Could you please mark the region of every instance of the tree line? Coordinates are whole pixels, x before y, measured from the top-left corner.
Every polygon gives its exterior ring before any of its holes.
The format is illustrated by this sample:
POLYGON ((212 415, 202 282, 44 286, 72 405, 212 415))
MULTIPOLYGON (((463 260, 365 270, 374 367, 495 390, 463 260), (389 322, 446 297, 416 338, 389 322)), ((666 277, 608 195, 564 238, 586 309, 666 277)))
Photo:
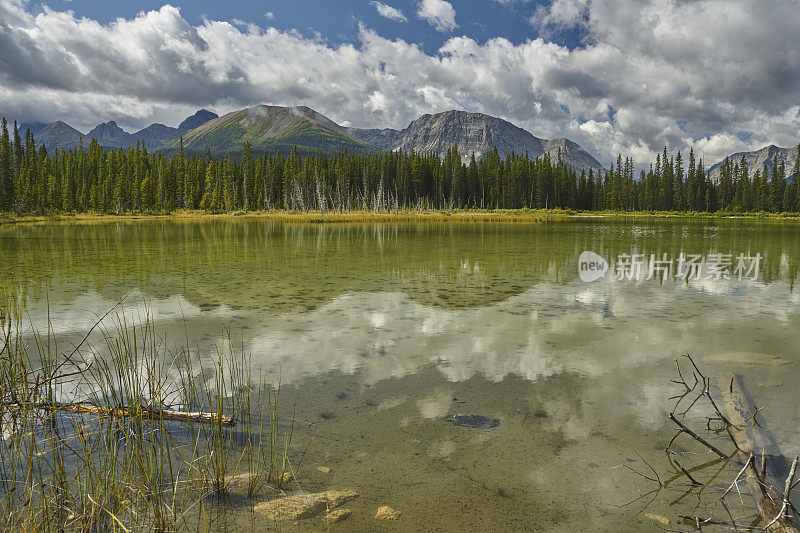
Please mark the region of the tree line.
MULTIPOLYGON (((733 212, 799 212, 800 208, 797 179, 788 180, 786 166, 776 160, 750 176, 746 160, 723 162, 719 180, 712 182, 692 150, 685 163, 680 152, 673 156, 665 149, 648 169, 635 176, 633 159, 620 156, 608 171, 577 171, 562 160, 561 155, 532 158, 527 154, 509 154, 502 158, 496 148, 477 160, 474 154, 464 163, 456 146, 450 148, 443 159, 432 153, 398 151, 369 155, 341 152, 331 155, 319 153, 300 158, 295 149, 288 154, 253 153, 248 142, 239 153, 215 159, 208 150, 205 154, 186 154, 181 140, 177 155, 166 157, 140 146, 106 151, 93 138, 87 148, 80 141, 76 149, 48 151, 44 145, 38 147, 30 130, 22 138, 15 122, 11 134, 4 117, 0 139, 0 212, 26 214, 85 212, 108 213, 165 213, 182 209, 224 212, 280 209, 300 211, 316 210, 477 209, 558 208, 583 210, 733 212)), ((800 176, 800 156, 790 174, 800 176)))

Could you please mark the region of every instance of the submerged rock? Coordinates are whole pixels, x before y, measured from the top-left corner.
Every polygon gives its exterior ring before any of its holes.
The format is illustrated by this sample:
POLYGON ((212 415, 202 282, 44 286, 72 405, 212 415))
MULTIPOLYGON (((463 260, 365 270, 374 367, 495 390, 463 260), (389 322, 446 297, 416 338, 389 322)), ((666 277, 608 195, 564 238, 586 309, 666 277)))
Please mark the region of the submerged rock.
POLYGON ((771 365, 780 366, 792 363, 785 358, 774 354, 755 352, 723 352, 708 356, 703 360, 708 362, 721 363, 750 364, 753 365, 771 365))
POLYGON ((350 509, 336 509, 327 513, 323 519, 329 522, 334 523, 344 520, 349 517, 352 513, 350 509))
POLYGON ((652 513, 645 513, 645 515, 644 516, 652 520, 659 522, 664 525, 668 525, 670 524, 670 520, 666 517, 658 514, 652 513))
POLYGON ((396 520, 400 518, 401 512, 394 509, 388 506, 381 506, 377 511, 375 517, 377 519, 392 520, 396 520))
POLYGON ((500 422, 498 419, 493 418, 480 415, 470 414, 457 414, 448 414, 443 417, 443 420, 450 422, 457 426, 484 429, 491 429, 499 426, 500 422))
POLYGON ((264 515, 269 519, 278 521, 289 520, 298 520, 313 517, 327 510, 333 509, 355 498, 359 495, 355 490, 330 490, 325 492, 283 497, 259 503, 254 507, 255 511, 264 515))
POLYGON ((319 466, 318 465, 317 470, 323 473, 327 474, 331 472, 331 468, 323 466, 319 466))

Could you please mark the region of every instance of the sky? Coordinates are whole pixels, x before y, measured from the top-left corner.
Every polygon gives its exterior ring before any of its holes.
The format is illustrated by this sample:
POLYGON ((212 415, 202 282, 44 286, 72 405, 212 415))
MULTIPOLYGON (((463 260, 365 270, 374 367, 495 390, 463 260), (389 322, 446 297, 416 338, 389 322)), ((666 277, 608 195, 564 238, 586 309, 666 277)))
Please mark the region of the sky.
POLYGON ((459 109, 502 117, 542 138, 568 137, 585 147, 607 166, 620 153, 646 166, 666 145, 671 152, 693 148, 710 166, 729 154, 775 144, 786 147, 800 143, 800 38, 797 0, 351 0, 237 1, 110 2, 97 0, 0 0, 0 115, 25 123, 65 121, 85 133, 99 123, 112 119, 129 132, 157 122, 173 126, 202 107, 220 114, 258 104, 307 105, 345 126, 402 128, 422 114, 459 109))

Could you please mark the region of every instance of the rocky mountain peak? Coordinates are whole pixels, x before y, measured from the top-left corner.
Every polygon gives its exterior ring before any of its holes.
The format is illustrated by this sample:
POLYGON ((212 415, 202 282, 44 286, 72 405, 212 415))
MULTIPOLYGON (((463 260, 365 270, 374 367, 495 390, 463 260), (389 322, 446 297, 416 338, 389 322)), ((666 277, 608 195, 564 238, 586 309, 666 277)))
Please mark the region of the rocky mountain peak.
POLYGON ((119 127, 116 122, 112 120, 98 125, 87 134, 87 137, 96 139, 99 143, 102 140, 114 140, 123 138, 130 135, 119 127))
POLYGON ((531 158, 539 157, 546 152, 555 158, 560 146, 563 160, 579 169, 601 169, 602 165, 579 145, 567 139, 557 139, 549 141, 537 137, 525 130, 503 119, 482 113, 476 113, 460 110, 450 110, 436 114, 426 114, 413 121, 404 130, 380 129, 363 129, 351 128, 347 131, 365 142, 390 150, 414 150, 420 152, 434 152, 442 158, 451 146, 457 145, 464 161, 468 161, 473 152, 478 158, 496 147, 502 157, 511 152, 519 154, 527 153, 531 158))
POLYGON ((218 118, 217 114, 205 109, 200 109, 194 114, 181 122, 177 129, 181 133, 189 131, 213 119, 218 118))

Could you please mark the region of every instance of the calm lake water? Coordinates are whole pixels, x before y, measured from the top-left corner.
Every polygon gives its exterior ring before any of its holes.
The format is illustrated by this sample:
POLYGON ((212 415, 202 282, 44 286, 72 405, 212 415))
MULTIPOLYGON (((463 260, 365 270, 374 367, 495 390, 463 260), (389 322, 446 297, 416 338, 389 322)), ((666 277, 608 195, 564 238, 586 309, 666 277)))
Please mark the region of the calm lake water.
MULTIPOLYGON (((645 460, 666 480, 673 475, 663 450, 676 431, 667 417, 681 388, 673 383, 676 358, 690 352, 708 373, 740 373, 785 456, 800 454, 800 342, 800 294, 795 287, 800 263, 800 227, 797 223, 733 220, 571 218, 532 224, 468 223, 290 225, 254 219, 233 219, 196 222, 154 221, 0 227, 0 285, 25 285, 29 317, 37 329, 51 324, 54 333, 78 338, 125 294, 126 313, 133 321, 147 313, 170 342, 187 343, 205 354, 222 344, 226 329, 254 367, 282 381, 281 397, 296 408, 297 427, 292 445, 296 457, 308 448, 297 478, 303 491, 355 488, 362 496, 346 505, 354 514, 336 530, 559 531, 661 531, 664 526, 644 514, 659 514, 675 522, 678 515, 706 512, 680 479, 661 490, 631 469, 651 475, 645 460), (643 267, 640 280, 616 277, 621 254, 668 255, 673 268, 666 280, 643 267), (585 249, 597 253, 611 263, 605 276, 589 284, 578 277, 578 258, 585 249), (459 427, 442 419, 449 413, 477 414, 500 420, 493 429, 459 427), (680 253, 706 256, 700 279, 675 278, 680 253), (738 279, 737 256, 761 257, 757 279, 738 279), (730 279, 716 279, 709 267, 716 253, 731 254, 730 279), (397 522, 377 523, 373 516, 380 505, 389 505, 403 513, 397 522)), ((235 500, 218 528, 243 531, 276 526, 249 512, 254 502, 235 500)), ((705 450, 679 438, 689 465, 712 460, 705 450)), ((325 530, 320 519, 308 519, 290 529, 325 530)), ((697 475, 709 480, 714 469, 697 475)))

